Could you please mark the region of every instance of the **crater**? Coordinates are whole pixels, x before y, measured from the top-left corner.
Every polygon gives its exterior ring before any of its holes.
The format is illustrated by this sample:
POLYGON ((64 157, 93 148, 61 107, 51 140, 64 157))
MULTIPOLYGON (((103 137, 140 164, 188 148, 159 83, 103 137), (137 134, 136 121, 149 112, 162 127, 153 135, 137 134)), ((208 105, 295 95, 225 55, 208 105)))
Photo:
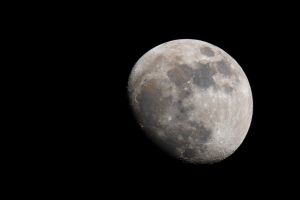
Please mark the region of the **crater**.
POLYGON ((214 69, 213 69, 207 64, 200 64, 200 67, 195 70, 194 72, 193 83, 198 86, 204 89, 206 89, 210 87, 210 86, 214 86, 215 84, 213 77, 212 77, 215 73, 214 69))
POLYGON ((200 145, 199 148, 199 149, 201 153, 205 153, 208 149, 207 145, 203 144, 204 145, 200 145))
POLYGON ((202 47, 200 50, 202 54, 209 57, 213 57, 215 55, 211 48, 209 47, 202 47))
POLYGON ((188 116, 189 112, 193 109, 190 107, 184 106, 181 100, 180 100, 176 102, 175 102, 174 106, 177 110, 177 112, 175 116, 176 119, 182 121, 182 120, 186 120, 188 116))
POLYGON ((212 134, 212 130, 207 128, 202 125, 199 127, 199 138, 201 143, 205 143, 211 138, 212 134))
POLYGON ((187 149, 183 152, 182 156, 187 159, 190 159, 196 156, 197 152, 193 149, 189 148, 187 149))
POLYGON ((225 92, 228 93, 232 93, 234 89, 233 90, 233 86, 232 88, 229 84, 225 84, 223 87, 225 92))

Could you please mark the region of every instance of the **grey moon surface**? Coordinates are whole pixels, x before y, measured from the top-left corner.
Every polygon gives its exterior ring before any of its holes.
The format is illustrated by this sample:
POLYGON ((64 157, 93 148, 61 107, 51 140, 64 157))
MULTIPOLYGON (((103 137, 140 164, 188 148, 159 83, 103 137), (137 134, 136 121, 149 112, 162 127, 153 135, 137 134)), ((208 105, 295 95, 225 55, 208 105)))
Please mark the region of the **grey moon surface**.
POLYGON ((223 50, 209 43, 203 41, 190 39, 180 39, 167 42, 157 46, 147 52, 137 61, 130 74, 128 84, 128 93, 131 106, 137 121, 147 136, 163 150, 170 155, 185 162, 197 164, 207 164, 219 162, 232 154, 241 144, 245 138, 251 124, 253 109, 253 102, 251 88, 245 73, 236 61, 223 50))

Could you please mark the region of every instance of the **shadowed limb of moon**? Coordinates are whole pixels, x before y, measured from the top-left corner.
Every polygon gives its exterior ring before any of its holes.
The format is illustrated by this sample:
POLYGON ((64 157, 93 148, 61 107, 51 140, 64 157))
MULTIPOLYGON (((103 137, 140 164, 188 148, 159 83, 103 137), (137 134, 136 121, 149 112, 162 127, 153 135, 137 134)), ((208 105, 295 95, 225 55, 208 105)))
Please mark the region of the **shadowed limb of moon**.
POLYGON ((169 154, 184 161, 198 164, 218 162, 228 157, 240 146, 248 131, 252 117, 253 103, 251 89, 247 78, 242 69, 234 59, 221 49, 204 41, 184 39, 171 41, 160 45, 150 50, 140 58, 133 68, 129 78, 128 92, 131 104, 137 120, 149 138, 169 154))

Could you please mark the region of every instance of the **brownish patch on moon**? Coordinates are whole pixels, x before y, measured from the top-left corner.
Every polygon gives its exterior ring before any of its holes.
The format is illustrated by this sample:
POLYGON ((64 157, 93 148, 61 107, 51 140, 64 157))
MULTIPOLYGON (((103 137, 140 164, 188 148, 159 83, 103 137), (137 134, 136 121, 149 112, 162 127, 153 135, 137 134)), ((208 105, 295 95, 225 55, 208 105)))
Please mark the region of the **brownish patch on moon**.
POLYGON ((143 77, 147 74, 152 73, 150 72, 155 71, 155 67, 156 68, 164 61, 165 57, 162 55, 158 55, 153 58, 152 62, 150 62, 146 64, 145 65, 144 69, 141 74, 142 75, 137 76, 135 80, 133 80, 132 84, 133 86, 137 84, 135 83, 139 83, 141 82, 143 77))
POLYGON ((163 92, 161 88, 160 81, 156 79, 151 79, 142 85, 139 95, 137 97, 138 104, 140 110, 138 114, 140 115, 141 119, 148 119, 143 121, 143 125, 149 127, 149 128, 158 126, 157 125, 157 117, 161 115, 166 109, 167 107, 171 106, 172 102, 172 97, 170 96, 166 97, 162 97, 163 92))
POLYGON ((167 75, 171 81, 175 83, 176 86, 181 87, 191 79, 193 75, 193 73, 192 69, 185 65, 177 65, 175 66, 167 72, 167 75))

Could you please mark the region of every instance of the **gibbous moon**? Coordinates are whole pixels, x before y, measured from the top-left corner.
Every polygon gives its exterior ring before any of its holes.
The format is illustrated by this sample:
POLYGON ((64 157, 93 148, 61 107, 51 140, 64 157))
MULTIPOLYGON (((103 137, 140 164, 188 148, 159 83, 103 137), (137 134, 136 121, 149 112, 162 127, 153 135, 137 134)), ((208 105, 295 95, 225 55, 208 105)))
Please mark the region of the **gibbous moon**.
POLYGON ((133 68, 129 78, 128 87, 129 97, 136 119, 148 137, 166 152, 174 157, 187 162, 197 164, 215 163, 227 158, 241 145, 249 129, 252 117, 253 105, 252 92, 247 77, 237 62, 223 50, 213 45, 203 41, 188 39, 180 39, 161 44, 150 50, 139 59, 133 68))

